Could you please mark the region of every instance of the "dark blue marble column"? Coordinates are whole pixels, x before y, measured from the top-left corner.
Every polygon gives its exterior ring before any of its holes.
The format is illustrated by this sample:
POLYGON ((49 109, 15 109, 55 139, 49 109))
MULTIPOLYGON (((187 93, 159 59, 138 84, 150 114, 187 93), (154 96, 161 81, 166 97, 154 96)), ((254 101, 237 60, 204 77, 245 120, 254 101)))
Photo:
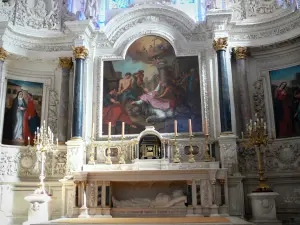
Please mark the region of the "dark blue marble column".
POLYGON ((86 58, 88 54, 88 50, 83 46, 79 47, 75 47, 73 48, 75 59, 75 72, 74 83, 73 102, 73 106, 72 135, 72 139, 81 139, 82 137, 83 115, 83 96, 84 66, 85 58, 86 58))
POLYGON ((227 38, 220 38, 215 40, 214 41, 214 47, 217 53, 218 70, 219 90, 219 96, 220 114, 221 128, 221 132, 232 132, 231 113, 230 95, 229 90, 229 84, 227 67, 226 60, 226 56, 227 38))

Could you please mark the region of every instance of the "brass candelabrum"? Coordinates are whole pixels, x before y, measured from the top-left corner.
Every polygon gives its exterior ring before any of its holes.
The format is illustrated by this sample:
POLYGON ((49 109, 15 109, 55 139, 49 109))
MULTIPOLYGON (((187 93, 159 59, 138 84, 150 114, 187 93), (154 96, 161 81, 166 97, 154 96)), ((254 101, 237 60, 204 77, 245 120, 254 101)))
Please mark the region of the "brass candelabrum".
POLYGON ((176 134, 174 134, 174 149, 175 147, 173 158, 173 163, 179 163, 181 162, 180 158, 180 154, 178 145, 177 140, 178 135, 176 134))
POLYGON ((209 143, 208 138, 209 140, 209 134, 205 134, 205 150, 204 161, 206 162, 210 162, 211 160, 210 152, 209 147, 209 143))
POLYGON ((123 146, 124 142, 124 136, 122 136, 121 141, 121 149, 119 161, 119 164, 125 164, 125 159, 124 152, 125 154, 124 148, 124 144, 123 146))
POLYGON ((112 164, 111 157, 110 141, 111 138, 109 134, 108 139, 108 144, 107 142, 108 146, 107 151, 107 155, 105 163, 111 165, 112 164))
POLYGON ((55 146, 54 141, 53 142, 54 136, 49 126, 47 127, 44 121, 41 127, 36 129, 38 130, 35 133, 34 141, 34 145, 33 149, 37 151, 36 152, 40 154, 41 158, 41 172, 39 177, 40 181, 39 186, 37 193, 42 194, 47 194, 45 187, 44 181, 46 177, 45 170, 45 166, 47 154, 51 152, 54 153, 58 150, 58 139, 56 139, 56 144, 55 146))
POLYGON ((194 163, 195 161, 194 155, 193 153, 193 149, 192 140, 193 136, 191 133, 189 136, 189 151, 188 162, 190 163, 194 163))
POLYGON ((256 190, 255 192, 270 192, 272 191, 269 186, 265 183, 264 171, 262 165, 262 154, 263 156, 262 148, 266 147, 270 141, 268 137, 267 127, 266 126, 266 122, 265 122, 262 117, 261 119, 257 118, 256 114, 254 120, 250 119, 250 123, 246 126, 247 130, 246 128, 245 138, 243 132, 242 133, 242 146, 246 149, 255 149, 257 154, 258 166, 259 181, 259 185, 256 190))

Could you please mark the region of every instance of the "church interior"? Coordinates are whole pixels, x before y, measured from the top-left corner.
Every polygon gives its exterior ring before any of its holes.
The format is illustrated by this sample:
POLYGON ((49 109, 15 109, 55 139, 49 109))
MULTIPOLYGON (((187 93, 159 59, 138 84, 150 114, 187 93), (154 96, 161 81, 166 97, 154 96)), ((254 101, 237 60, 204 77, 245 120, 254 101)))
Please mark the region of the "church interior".
POLYGON ((0 225, 63 224, 128 224, 267 225, 300 225, 300 15, 300 0, 4 0, 0 0, 0 221, 0 225))

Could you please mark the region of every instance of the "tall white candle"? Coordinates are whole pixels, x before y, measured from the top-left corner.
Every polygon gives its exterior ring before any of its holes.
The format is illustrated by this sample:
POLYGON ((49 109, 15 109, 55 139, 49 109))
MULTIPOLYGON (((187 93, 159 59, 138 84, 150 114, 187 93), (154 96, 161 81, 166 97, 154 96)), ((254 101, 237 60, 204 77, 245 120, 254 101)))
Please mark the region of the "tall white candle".
POLYGON ((209 121, 205 120, 205 132, 204 130, 205 134, 208 134, 208 122, 209 121))
POLYGON ((95 134, 95 123, 93 123, 92 126, 92 138, 94 138, 95 134))
POLYGON ((177 120, 174 120, 174 133, 176 137, 177 135, 177 120))
POLYGON ((125 122, 122 122, 122 137, 124 137, 125 131, 125 122))
POLYGON ((111 122, 109 122, 108 125, 108 137, 112 136, 111 135, 111 122))
POLYGON ((189 133, 189 135, 192 135, 192 122, 190 118, 188 121, 189 133))

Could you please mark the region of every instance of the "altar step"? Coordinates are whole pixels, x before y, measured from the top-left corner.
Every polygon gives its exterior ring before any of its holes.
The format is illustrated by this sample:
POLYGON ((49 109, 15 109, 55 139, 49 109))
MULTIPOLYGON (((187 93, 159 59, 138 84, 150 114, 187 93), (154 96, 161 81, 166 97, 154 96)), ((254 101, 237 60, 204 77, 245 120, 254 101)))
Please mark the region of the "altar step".
POLYGON ((142 225, 146 224, 148 225, 161 224, 168 225, 179 224, 206 225, 253 225, 253 224, 237 217, 172 217, 170 218, 67 218, 59 219, 51 221, 44 223, 39 223, 34 225, 68 225, 72 224, 81 225, 100 224, 106 225, 117 225, 121 224, 132 225, 136 225, 140 224, 142 225))

